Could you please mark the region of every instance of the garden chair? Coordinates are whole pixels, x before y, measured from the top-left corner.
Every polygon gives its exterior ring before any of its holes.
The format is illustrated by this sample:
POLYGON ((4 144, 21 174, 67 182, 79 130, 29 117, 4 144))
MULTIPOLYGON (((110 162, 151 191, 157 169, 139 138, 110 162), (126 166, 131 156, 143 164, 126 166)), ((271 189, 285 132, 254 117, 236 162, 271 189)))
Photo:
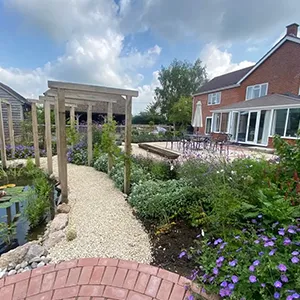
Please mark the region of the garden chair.
POLYGON ((219 133, 212 133, 211 136, 211 145, 212 151, 217 151, 219 147, 220 153, 221 155, 224 149, 227 153, 229 152, 230 138, 230 134, 229 134, 221 132, 219 133))

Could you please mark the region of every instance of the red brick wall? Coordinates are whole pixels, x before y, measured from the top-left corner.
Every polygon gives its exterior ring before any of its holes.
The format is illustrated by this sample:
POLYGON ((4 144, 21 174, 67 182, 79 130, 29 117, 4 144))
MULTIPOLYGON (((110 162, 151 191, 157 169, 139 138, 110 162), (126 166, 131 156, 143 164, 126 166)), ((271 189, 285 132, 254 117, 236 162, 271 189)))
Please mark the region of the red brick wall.
MULTIPOLYGON (((269 137, 268 139, 268 143, 267 147, 270 148, 274 148, 273 141, 273 137, 269 137)), ((294 144, 296 143, 296 139, 287 138, 283 138, 284 140, 285 141, 289 143, 290 144, 294 144)))
POLYGON ((237 102, 245 101, 247 86, 268 82, 269 83, 268 90, 268 94, 277 93, 283 93, 290 92, 298 95, 300 83, 300 45, 293 42, 287 41, 278 49, 261 65, 247 78, 242 83, 240 87, 230 89, 221 91, 221 105, 207 105, 208 98, 208 94, 197 96, 194 97, 194 110, 199 99, 202 103, 203 117, 204 122, 203 123, 204 127, 200 129, 200 133, 204 133, 205 121, 206 117, 212 115, 211 111, 237 102))

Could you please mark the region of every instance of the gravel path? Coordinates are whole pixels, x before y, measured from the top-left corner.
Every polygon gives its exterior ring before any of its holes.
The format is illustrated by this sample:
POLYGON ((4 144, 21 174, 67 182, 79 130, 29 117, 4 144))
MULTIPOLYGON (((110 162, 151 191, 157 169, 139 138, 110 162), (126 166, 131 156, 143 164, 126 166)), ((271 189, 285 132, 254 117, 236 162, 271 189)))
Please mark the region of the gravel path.
MULTIPOLYGON (((71 207, 69 227, 75 228, 78 237, 72 241, 63 241, 59 243, 50 250, 50 255, 54 262, 76 258, 93 257, 106 257, 132 260, 143 263, 151 263, 151 248, 149 238, 142 225, 133 215, 131 208, 124 198, 122 193, 114 187, 113 183, 106 174, 97 171, 91 167, 68 164, 68 169, 69 203, 71 207)), ((57 175, 57 160, 54 156, 54 174, 57 175)), ((41 163, 42 167, 46 165, 46 160, 42 158, 41 163)))

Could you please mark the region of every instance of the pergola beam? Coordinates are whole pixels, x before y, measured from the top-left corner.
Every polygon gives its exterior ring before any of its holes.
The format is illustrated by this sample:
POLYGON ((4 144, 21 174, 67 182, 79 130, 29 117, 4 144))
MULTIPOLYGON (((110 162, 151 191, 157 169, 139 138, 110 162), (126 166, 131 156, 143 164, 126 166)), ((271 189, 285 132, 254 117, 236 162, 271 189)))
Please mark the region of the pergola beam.
POLYGON ((138 91, 133 90, 121 89, 106 87, 98 86, 83 84, 72 83, 55 81, 48 81, 48 87, 51 89, 63 89, 67 91, 70 90, 74 91, 91 92, 102 94, 121 95, 136 97, 138 97, 138 91))
MULTIPOLYGON (((76 105, 74 106, 80 105, 84 105, 89 106, 87 105, 92 104, 94 105, 100 102, 108 102, 117 103, 117 101, 115 100, 80 100, 73 98, 67 98, 66 96, 65 101, 65 105, 70 107, 76 105)), ((48 101, 52 104, 55 104, 55 100, 56 96, 39 96, 40 103, 43 103, 44 101, 48 101)))

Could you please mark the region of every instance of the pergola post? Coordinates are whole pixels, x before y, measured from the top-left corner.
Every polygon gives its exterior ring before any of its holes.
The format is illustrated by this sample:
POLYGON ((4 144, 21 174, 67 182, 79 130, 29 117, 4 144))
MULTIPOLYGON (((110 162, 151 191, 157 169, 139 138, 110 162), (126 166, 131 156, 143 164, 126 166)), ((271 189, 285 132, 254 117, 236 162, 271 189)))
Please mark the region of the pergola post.
POLYGON ((66 131, 66 126, 65 103, 65 91, 62 89, 58 88, 58 96, 57 100, 58 104, 58 119, 59 125, 58 136, 60 148, 59 150, 60 162, 59 169, 60 167, 60 178, 59 176, 61 188, 62 202, 67 203, 68 201, 68 197, 67 174, 67 154, 66 131))
POLYGON ((47 167, 48 173, 50 176, 53 172, 52 152, 52 142, 51 123, 51 111, 50 104, 47 100, 44 104, 45 120, 45 132, 46 142, 47 162, 47 167))
POLYGON ((7 114, 8 120, 9 138, 9 142, 11 147, 12 155, 13 159, 15 156, 15 142, 14 137, 13 120, 12 111, 12 107, 10 103, 7 103, 7 114))
POLYGON ((33 139, 34 143, 35 162, 36 166, 39 167, 40 167, 40 158, 39 143, 38 130, 37 111, 36 103, 31 103, 32 122, 33 139))
POLYGON ((56 96, 55 106, 54 104, 55 110, 54 108, 55 114, 55 119, 56 137, 56 149, 57 153, 58 171, 58 176, 60 179, 60 171, 61 167, 60 156, 60 147, 59 130, 59 113, 57 97, 56 96))
POLYGON ((71 128, 73 128, 75 124, 75 106, 71 106, 70 111, 70 122, 71 128))
POLYGON ((107 105, 108 105, 107 108, 107 118, 108 122, 112 121, 113 119, 113 104, 112 102, 108 102, 107 105))
POLYGON ((7 168, 7 161, 6 150, 5 135, 3 122, 2 107, 2 103, 0 99, 0 133, 1 151, 1 156, 2 166, 3 168, 7 168))
MULTIPOLYGON (((113 104, 112 102, 108 102, 107 105, 107 122, 111 122, 113 119, 113 104)), ((108 154, 108 174, 110 174, 113 166, 113 159, 112 154, 108 154)))
POLYGON ((128 195, 130 191, 130 178, 131 164, 130 160, 131 152, 131 135, 132 115, 132 96, 126 96, 125 120, 125 154, 124 175, 124 193, 128 195))
POLYGON ((93 156, 93 151, 92 138, 93 140, 92 133, 92 105, 90 104, 88 105, 87 116, 87 120, 88 126, 87 130, 88 136, 87 135, 88 143, 88 164, 90 167, 92 162, 93 156))

